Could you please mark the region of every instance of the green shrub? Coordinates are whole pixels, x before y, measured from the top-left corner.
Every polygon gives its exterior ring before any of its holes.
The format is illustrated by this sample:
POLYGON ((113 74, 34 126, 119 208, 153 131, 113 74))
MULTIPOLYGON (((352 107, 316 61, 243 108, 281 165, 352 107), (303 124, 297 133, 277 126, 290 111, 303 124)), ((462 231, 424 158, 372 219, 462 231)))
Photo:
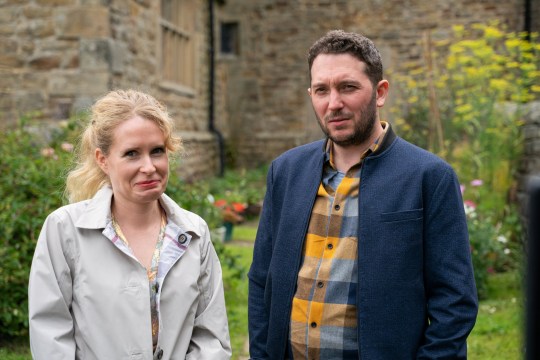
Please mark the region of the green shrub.
POLYGON ((0 323, 0 334, 11 336, 24 335, 27 331, 28 322, 27 309, 27 289, 29 269, 37 239, 45 217, 52 211, 62 205, 62 194, 65 170, 71 156, 71 146, 53 141, 52 146, 45 146, 42 139, 24 128, 26 123, 22 122, 16 129, 5 131, 0 144, 0 171, 2 178, 0 189, 0 243, 0 323))

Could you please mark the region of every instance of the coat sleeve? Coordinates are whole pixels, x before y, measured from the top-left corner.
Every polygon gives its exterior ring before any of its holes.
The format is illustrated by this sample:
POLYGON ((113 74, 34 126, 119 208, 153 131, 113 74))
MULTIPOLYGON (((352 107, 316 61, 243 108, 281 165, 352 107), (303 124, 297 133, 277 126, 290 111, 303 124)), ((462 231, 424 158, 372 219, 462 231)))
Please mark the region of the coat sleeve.
POLYGON ((201 292, 193 329, 192 335, 186 356, 186 360, 222 360, 230 359, 232 353, 230 342, 222 278, 222 272, 219 260, 211 241, 208 228, 206 226, 201 253, 201 272, 198 283, 201 292))
POLYGON ((29 324, 31 352, 34 359, 75 359, 75 347, 73 319, 71 313, 72 291, 72 279, 71 272, 66 259, 66 245, 63 238, 62 223, 53 213, 46 219, 38 240, 33 259, 30 272, 28 293, 29 301, 29 324))
POLYGON ((263 208, 260 219, 255 242, 252 264, 248 275, 249 279, 248 312, 249 342, 250 354, 251 359, 268 359, 269 357, 266 351, 267 346, 269 315, 265 303, 265 291, 267 284, 267 278, 272 252, 272 241, 273 237, 272 230, 272 196, 273 184, 272 180, 273 164, 269 169, 267 177, 267 188, 263 204, 263 208))
POLYGON ((435 188, 429 189, 425 203, 425 244, 424 277, 426 286, 427 308, 429 322, 424 335, 424 342, 417 352, 417 359, 467 359, 466 340, 476 321, 478 306, 465 213, 458 180, 453 170, 448 167, 435 188))

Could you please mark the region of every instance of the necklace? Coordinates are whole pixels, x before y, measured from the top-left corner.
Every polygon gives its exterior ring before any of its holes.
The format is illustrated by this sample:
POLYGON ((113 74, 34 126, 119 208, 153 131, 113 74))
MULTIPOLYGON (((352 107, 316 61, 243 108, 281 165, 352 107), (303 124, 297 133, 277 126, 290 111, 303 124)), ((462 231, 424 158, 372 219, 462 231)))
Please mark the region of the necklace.
MULTIPOLYGON (((112 224, 113 228, 118 236, 125 244, 129 246, 129 242, 128 241, 121 229, 115 217, 113 212, 111 210, 111 216, 112 224)), ((160 224, 160 232, 158 238, 158 243, 161 238, 162 238, 163 234, 163 230, 166 224, 166 216, 164 211, 160 208, 161 219, 160 224)))

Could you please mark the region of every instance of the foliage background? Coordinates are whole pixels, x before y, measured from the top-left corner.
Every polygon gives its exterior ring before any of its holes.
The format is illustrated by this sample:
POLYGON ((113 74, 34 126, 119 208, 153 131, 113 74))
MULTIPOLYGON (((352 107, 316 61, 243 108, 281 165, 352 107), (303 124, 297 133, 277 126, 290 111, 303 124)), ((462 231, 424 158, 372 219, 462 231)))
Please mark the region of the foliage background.
POLYGON ((523 110, 527 103, 538 99, 540 92, 540 47, 537 34, 507 32, 503 26, 495 21, 487 24, 474 24, 468 27, 460 25, 454 26, 452 37, 433 41, 429 32, 425 33, 423 62, 406 65, 406 73, 394 74, 392 80, 398 91, 397 101, 391 111, 398 134, 414 143, 439 155, 452 165, 461 181, 467 214, 472 254, 479 297, 484 298, 487 290, 487 276, 489 272, 505 271, 516 267, 521 261, 522 231, 516 197, 517 181, 516 175, 523 152, 523 110))

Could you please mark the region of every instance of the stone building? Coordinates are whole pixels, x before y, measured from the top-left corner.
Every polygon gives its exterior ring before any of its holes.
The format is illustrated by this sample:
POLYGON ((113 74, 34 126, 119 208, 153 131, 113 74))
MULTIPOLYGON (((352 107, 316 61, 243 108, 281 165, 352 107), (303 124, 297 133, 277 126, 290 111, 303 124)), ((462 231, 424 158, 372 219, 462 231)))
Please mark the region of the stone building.
POLYGON ((115 88, 134 88, 148 92, 166 104, 176 121, 178 130, 186 142, 187 156, 182 159, 183 169, 190 169, 181 174, 188 179, 218 172, 218 146, 210 125, 209 102, 209 65, 210 24, 208 0, 1 0, 0 8, 0 123, 5 126, 13 123, 20 117, 31 112, 44 123, 70 117, 89 107, 96 98, 115 88))
MULTIPOLYGON (((289 148, 321 137, 321 133, 316 123, 306 89, 309 87, 306 55, 309 45, 329 30, 339 28, 362 33, 372 39, 382 53, 385 69, 399 71, 401 64, 413 61, 422 61, 423 52, 422 41, 425 32, 429 30, 433 39, 444 37, 450 34, 453 25, 497 20, 508 27, 509 31, 540 30, 540 1, 457 0, 453 1, 441 0, 426 1, 420 0, 271 0, 227 0, 223 6, 217 7, 221 30, 237 32, 231 38, 236 41, 237 45, 227 47, 227 54, 221 54, 218 58, 218 72, 226 85, 221 90, 224 94, 226 122, 235 130, 227 132, 228 138, 234 139, 237 160, 239 164, 248 166, 268 161, 277 154, 289 148)), ((389 97, 399 96, 394 88, 389 97)))
POLYGON ((306 91, 308 85, 306 51, 313 41, 330 29, 338 28, 361 32, 373 39, 383 54, 386 69, 399 70, 402 63, 422 59, 421 39, 426 30, 436 37, 446 36, 454 24, 467 24, 497 19, 511 30, 539 30, 540 6, 535 0, 452 0, 387 0, 145 0, 0 0, 0 124, 7 125, 31 111, 39 111, 41 122, 67 118, 88 107, 97 97, 114 88, 137 88, 151 93, 167 105, 177 122, 178 130, 185 140, 188 154, 182 161, 182 177, 195 178, 220 171, 225 152, 230 163, 239 166, 253 166, 265 163, 286 149, 321 137, 306 91))

